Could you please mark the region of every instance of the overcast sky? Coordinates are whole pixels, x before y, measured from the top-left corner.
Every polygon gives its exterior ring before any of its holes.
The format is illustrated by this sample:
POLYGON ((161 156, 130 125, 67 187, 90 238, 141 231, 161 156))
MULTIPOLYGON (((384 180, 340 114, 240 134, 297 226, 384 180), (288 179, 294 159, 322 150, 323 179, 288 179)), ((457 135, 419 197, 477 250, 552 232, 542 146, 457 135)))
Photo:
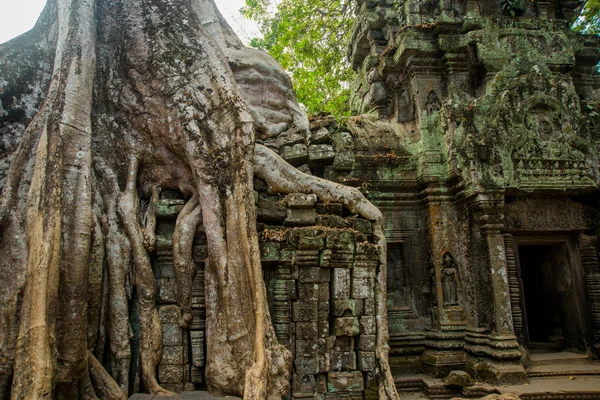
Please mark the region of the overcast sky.
MULTIPOLYGON (((0 43, 5 42, 27 31, 32 28, 40 14, 45 4, 46 0, 0 0, 0 14, 2 21, 0 24, 0 43)), ((239 9, 244 6, 246 0, 215 0, 215 1, 221 12, 238 35, 244 42, 248 42, 252 37, 258 36, 258 30, 256 24, 250 21, 245 20, 239 13, 239 9)))

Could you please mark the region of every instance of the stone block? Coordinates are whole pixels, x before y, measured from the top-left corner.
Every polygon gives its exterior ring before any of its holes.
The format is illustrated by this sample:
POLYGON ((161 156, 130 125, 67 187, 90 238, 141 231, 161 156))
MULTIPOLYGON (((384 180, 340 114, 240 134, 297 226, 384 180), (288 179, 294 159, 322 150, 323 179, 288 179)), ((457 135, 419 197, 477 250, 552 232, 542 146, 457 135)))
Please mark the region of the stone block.
POLYGON ((321 214, 336 215, 341 217, 343 214, 343 205, 340 203, 331 203, 327 204, 323 203, 318 203, 314 206, 318 214, 321 214))
POLYGON ((173 384, 179 384, 184 383, 184 370, 182 365, 158 365, 158 378, 160 383, 173 384))
POLYGON ((280 149, 280 156, 285 160, 292 165, 297 166, 303 164, 307 161, 308 157, 308 150, 306 145, 302 144, 295 144, 290 146, 282 146, 280 149))
POLYGON ((272 295, 273 301, 278 302, 284 302, 290 300, 290 287, 289 282, 291 281, 279 279, 273 279, 268 282, 268 287, 272 295))
POLYGON ((321 320, 317 323, 318 327, 319 338, 325 338, 329 337, 329 327, 330 325, 328 320, 321 320))
POLYGON ((357 316, 356 313, 356 300, 352 299, 348 299, 344 300, 332 300, 332 315, 336 317, 353 317, 357 316))
POLYGON ((175 324, 162 324, 162 328, 163 344, 165 346, 179 346, 183 345, 181 328, 175 324))
POLYGON ((358 351, 358 369, 362 371, 374 371, 376 367, 376 360, 375 353, 373 352, 358 351))
POLYGON ((468 387, 473 385, 473 380, 470 375, 466 372, 461 370, 455 370, 450 372, 444 381, 446 385, 461 387, 468 387))
POLYGON ((364 315, 364 299, 354 299, 356 303, 356 314, 355 316, 359 317, 364 315))
POLYGON ((157 278, 175 278, 176 276, 173 263, 172 251, 169 251, 168 256, 167 254, 163 255, 159 255, 157 262, 158 270, 157 278))
POLYGON ((376 270, 375 266, 371 267, 361 267, 355 266, 352 270, 352 277, 353 279, 362 278, 369 278, 374 279, 376 276, 376 270))
POLYGON ((318 308, 317 301, 298 301, 293 303, 292 308, 292 318, 294 322, 308 322, 317 321, 318 317, 318 308))
POLYGON ((331 135, 327 128, 323 127, 321 127, 317 129, 311 130, 310 139, 310 143, 313 144, 324 144, 331 143, 331 135))
POLYGON ((319 284, 315 283, 298 283, 298 296, 300 300, 319 300, 319 284))
POLYGON ((311 395, 316 392, 316 385, 315 376, 312 374, 293 374, 293 380, 292 389, 294 397, 306 395, 311 395))
POLYGON ((350 291, 351 287, 350 272, 348 269, 340 268, 334 268, 332 278, 332 299, 339 300, 344 300, 350 298, 350 291))
POLYGON ((275 140, 274 144, 276 147, 289 146, 296 144, 306 143, 306 138, 304 133, 302 133, 291 131, 280 133, 275 140))
POLYGON ((345 149, 337 152, 336 153, 333 164, 332 166, 334 170, 339 171, 348 171, 352 170, 354 163, 355 158, 354 157, 354 151, 345 149))
POLYGON ((179 293, 177 283, 175 278, 161 278, 158 282, 158 297, 157 302, 160 304, 176 304, 178 300, 179 293))
POLYGON ((180 365, 184 364, 184 354, 182 346, 163 346, 162 357, 160 363, 162 365, 180 365))
POLYGON ((331 163, 334 161, 335 153, 332 146, 327 144, 317 144, 308 146, 308 153, 309 163, 312 165, 321 165, 331 163))
POLYGON ((352 292, 351 296, 355 299, 365 299, 374 297, 374 278, 353 278, 352 281, 352 292))
POLYGON ((331 258, 332 252, 330 249, 325 249, 327 250, 323 250, 320 254, 319 261, 319 266, 324 267, 329 267, 331 258))
POLYGON ((367 235, 371 235, 372 233, 372 223, 368 220, 360 218, 353 218, 351 222, 352 224, 352 228, 367 235))
POLYGON ((325 374, 319 374, 315 376, 316 385, 316 389, 317 393, 323 393, 327 392, 327 375, 325 374))
POLYGON ((321 250, 324 246, 324 240, 325 236, 323 230, 319 229, 311 228, 297 228, 293 229, 290 229, 287 234, 287 239, 289 243, 298 249, 303 250, 321 250))
POLYGON ((175 305, 164 305, 158 307, 159 321, 160 319, 161 324, 179 324, 180 320, 180 310, 179 306, 175 305))
POLYGON ((203 330, 205 329, 206 313, 204 308, 193 308, 192 311, 192 321, 190 325, 190 330, 203 330))
POLYGON ((326 248, 334 250, 334 252, 347 253, 354 253, 355 247, 355 241, 353 232, 344 230, 336 231, 332 230, 327 232, 325 244, 326 248))
POLYGON ((331 272, 329 268, 320 268, 319 277, 319 282, 330 282, 331 278, 331 272))
POLYGON ((328 373, 328 392, 351 391, 364 391, 364 380, 362 372, 358 371, 348 372, 339 372, 333 371, 328 373))
POLYGON ((281 250, 280 251, 280 263, 284 264, 285 263, 289 264, 292 263, 295 258, 295 248, 291 246, 282 246, 281 250))
POLYGON ((317 196, 314 194, 293 193, 286 195, 285 200, 287 207, 293 209, 310 209, 314 207, 317 201, 317 196))
POLYGON ((296 357, 294 361, 295 366, 297 374, 315 374, 319 373, 319 362, 316 357, 310 358, 302 358, 296 357))
POLYGON ((364 315, 369 316, 373 316, 376 314, 375 299, 373 298, 366 298, 368 299, 364 299, 364 315))
POLYGON ((261 262, 275 262, 279 261, 281 243, 272 242, 260 243, 261 262))
POLYGON ((364 317, 360 317, 360 323, 359 321, 360 330, 360 334, 363 335, 376 335, 377 333, 376 317, 374 316, 362 316, 364 317))
POLYGON ((313 358, 317 357, 318 353, 318 342, 313 338, 309 340, 296 340, 296 357, 305 358, 313 358))
POLYGON ((319 264, 320 252, 319 250, 296 250, 294 258, 294 264, 298 266, 305 267, 315 267, 319 264))
POLYGON ((278 225, 282 224, 287 216, 287 211, 285 205, 281 201, 265 200, 259 200, 257 207, 257 221, 262 222, 269 224, 278 225))
POLYGON ((350 227, 350 223, 340 216, 334 215, 319 215, 317 221, 318 225, 321 226, 335 228, 339 228, 341 229, 350 227))
POLYGON ((321 320, 328 320, 330 313, 330 302, 328 301, 319 301, 318 306, 318 319, 321 320))
POLYGON ((307 226, 316 224, 317 216, 315 209, 290 209, 288 208, 286 212, 286 218, 284 222, 284 226, 307 226))
POLYGON ((334 340, 333 345, 333 351, 338 352, 350 352, 354 351, 354 337, 352 336, 335 336, 333 340, 334 340))
POLYGON ((358 318, 354 317, 344 317, 340 318, 335 318, 334 323, 334 336, 353 336, 358 335, 360 331, 358 318))
POLYGON ((296 337, 298 340, 305 339, 310 340, 314 340, 319 337, 318 324, 317 322, 296 322, 296 337))
POLYGON ((204 366, 205 360, 204 347, 205 335, 205 331, 190 331, 190 342, 192 353, 192 364, 196 367, 200 368, 200 367, 204 366))
POLYGON ((358 338, 357 347, 357 349, 364 351, 375 351, 376 347, 377 337, 376 335, 365 335, 361 334, 358 338))
MULTIPOLYGON (((318 300, 321 301, 328 301, 330 296, 329 284, 327 283, 320 283, 319 286, 318 300)), ((326 269, 321 268, 320 275, 324 274, 323 270, 325 270, 328 276, 330 276, 329 271, 326 269)))
POLYGON ((356 354, 354 351, 348 352, 337 352, 333 351, 331 358, 331 362, 330 366, 332 370, 340 371, 357 370, 356 354))
POLYGON ((206 245, 194 245, 193 248, 193 258, 194 262, 204 262, 208 256, 208 246, 206 245))
MULTIPOLYGON (((299 274, 298 279, 300 283, 317 283, 321 281, 321 268, 317 267, 299 267, 298 274, 299 274)), ((318 286, 317 289, 318 291, 318 286)))
POLYGON ((203 383, 204 379, 204 374, 202 369, 197 367, 191 366, 190 373, 190 378, 191 382, 195 384, 199 384, 203 383))

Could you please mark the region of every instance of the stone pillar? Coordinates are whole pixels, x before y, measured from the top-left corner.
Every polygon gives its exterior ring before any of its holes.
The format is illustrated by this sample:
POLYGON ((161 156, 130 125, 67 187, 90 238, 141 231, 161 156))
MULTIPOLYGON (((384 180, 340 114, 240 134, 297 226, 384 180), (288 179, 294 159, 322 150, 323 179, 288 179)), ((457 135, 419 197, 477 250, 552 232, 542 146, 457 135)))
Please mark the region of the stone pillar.
POLYGON ((495 335, 506 336, 514 336, 510 297, 504 240, 500 230, 504 227, 503 220, 503 208, 504 204, 503 197, 485 194, 479 194, 476 199, 477 207, 481 210, 481 214, 479 218, 480 227, 483 233, 483 237, 486 242, 488 267, 490 271, 494 309, 495 335))
POLYGON ((523 331, 523 314, 521 306, 521 289, 517 272, 516 254, 514 244, 514 237, 510 234, 503 234, 504 241, 508 279, 510 294, 510 300, 514 332, 520 345, 524 343, 523 331))
POLYGON ((600 264, 596 247, 597 243, 596 237, 588 235, 582 234, 578 236, 579 251, 585 275, 585 280, 587 295, 587 301, 592 319, 593 330, 594 334, 594 343, 596 347, 600 346, 600 264))

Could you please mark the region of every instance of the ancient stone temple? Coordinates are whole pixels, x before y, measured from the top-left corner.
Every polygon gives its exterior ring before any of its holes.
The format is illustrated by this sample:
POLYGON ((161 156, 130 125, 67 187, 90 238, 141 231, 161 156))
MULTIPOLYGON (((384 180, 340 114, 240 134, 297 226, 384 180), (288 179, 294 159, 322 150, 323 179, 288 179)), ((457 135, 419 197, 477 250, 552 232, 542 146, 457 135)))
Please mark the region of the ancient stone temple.
MULTIPOLYGON (((482 396, 494 390, 432 383, 456 370, 468 372, 474 381, 497 385, 522 384, 534 376, 546 376, 529 368, 536 354, 578 354, 596 374, 600 367, 592 362, 600 344, 600 266, 597 239, 600 210, 598 201, 600 125, 597 66, 600 57, 600 41, 568 31, 579 2, 534 1, 513 9, 495 1, 378 1, 360 1, 349 55, 356 74, 350 103, 358 116, 344 121, 332 118, 312 119, 310 137, 286 133, 262 142, 304 172, 361 189, 384 214, 387 245, 387 298, 392 371, 399 391, 420 391, 434 397, 482 396)), ((341 204, 320 202, 306 194, 274 195, 263 181, 254 179, 264 276, 277 339, 291 350, 295 360, 291 397, 313 399, 376 399, 374 286, 381 248, 373 244, 371 222, 348 212, 341 204)), ((170 252, 173 221, 185 201, 164 195, 158 210, 158 252, 154 264, 159 290, 159 312, 163 325, 165 353, 159 368, 159 382, 176 391, 202 387, 205 349, 203 266, 207 246, 200 226, 194 247, 194 259, 198 266, 192 295, 193 321, 188 331, 177 327, 177 290, 170 252)), ((568 368, 553 375, 577 374, 577 368, 568 368)))

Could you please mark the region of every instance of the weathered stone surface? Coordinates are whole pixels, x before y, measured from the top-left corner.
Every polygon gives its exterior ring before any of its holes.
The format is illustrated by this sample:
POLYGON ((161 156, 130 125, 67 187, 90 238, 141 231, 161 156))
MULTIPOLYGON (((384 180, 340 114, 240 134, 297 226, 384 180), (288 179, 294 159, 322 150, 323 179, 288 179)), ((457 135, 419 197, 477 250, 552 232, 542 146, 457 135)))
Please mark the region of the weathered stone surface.
POLYGON ((332 275, 332 299, 339 300, 345 300, 350 298, 350 291, 351 287, 350 272, 348 269, 342 268, 334 268, 332 275))
POLYGON ((473 385, 473 380, 469 374, 465 371, 455 370, 456 371, 451 371, 448 375, 444 380, 446 384, 452 386, 467 387, 473 385))
POLYGON ((374 278, 357 278, 352 278, 352 290, 351 297, 355 299, 368 299, 374 297, 374 278))
POLYGON ((333 300, 332 303, 333 307, 332 308, 332 315, 336 317, 357 317, 356 308, 356 300, 352 299, 348 299, 346 300, 333 300))
POLYGON ((374 352, 358 351, 357 357, 358 363, 358 369, 362 371, 375 371, 377 364, 377 360, 374 352))
POLYGON ((332 146, 327 144, 317 144, 308 146, 308 156, 309 162, 313 165, 318 165, 331 163, 334 159, 335 153, 332 146))
POLYGON ((305 208, 297 209, 292 209, 288 208, 286 214, 286 218, 284 222, 284 226, 304 226, 315 225, 317 220, 317 212, 313 209, 303 209, 305 208))
POLYGON ((328 372, 328 392, 349 391, 359 391, 364 390, 364 383, 363 374, 358 371, 353 372, 328 372))
POLYGON ((358 335, 360 331, 358 318, 354 317, 339 317, 334 319, 334 334, 337 336, 353 336, 358 335))
POLYGON ((368 335, 362 334, 358 337, 357 348, 358 349, 364 351, 375 351, 376 347, 376 342, 377 338, 376 335, 368 335))
POLYGON ((360 317, 360 323, 359 321, 361 335, 375 335, 377 332, 377 328, 376 317, 370 316, 362 316, 364 317, 360 317))
POLYGON ((293 321, 298 322, 310 322, 317 321, 318 317, 318 306, 317 301, 298 301, 293 303, 292 308, 292 317, 293 321))

